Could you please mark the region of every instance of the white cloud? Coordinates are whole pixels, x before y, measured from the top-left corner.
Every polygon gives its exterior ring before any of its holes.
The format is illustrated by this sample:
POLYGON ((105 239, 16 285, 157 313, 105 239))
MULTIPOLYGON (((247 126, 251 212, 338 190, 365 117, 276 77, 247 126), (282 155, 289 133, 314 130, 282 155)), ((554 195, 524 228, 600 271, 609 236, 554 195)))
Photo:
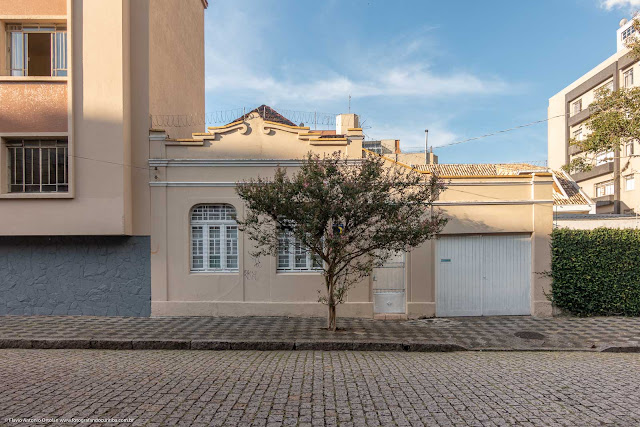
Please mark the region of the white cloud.
POLYGON ((601 0, 601 6, 609 10, 616 8, 640 8, 640 0, 601 0))
POLYGON ((226 18, 207 24, 207 42, 213 42, 214 46, 208 46, 205 53, 207 65, 206 90, 218 93, 241 92, 272 103, 281 103, 302 101, 310 103, 345 99, 349 94, 356 98, 385 97, 415 97, 430 98, 457 95, 474 95, 504 93, 513 89, 512 85, 498 78, 481 77, 469 71, 437 72, 430 68, 429 64, 416 59, 414 53, 429 44, 422 35, 399 38, 395 46, 370 46, 362 50, 354 49, 357 53, 351 56, 348 63, 341 64, 339 69, 334 69, 313 57, 302 53, 285 61, 273 57, 269 44, 271 40, 264 40, 274 22, 270 22, 270 11, 259 8, 238 8, 227 2, 219 2, 217 13, 226 18), (287 73, 277 73, 285 68, 287 73))
POLYGON ((254 92, 273 99, 277 102, 291 100, 330 101, 344 98, 348 95, 361 98, 383 96, 424 97, 432 97, 458 95, 503 93, 508 91, 510 85, 497 79, 482 79, 470 73, 461 72, 449 75, 438 75, 420 65, 410 64, 403 67, 395 67, 379 71, 378 75, 354 79, 338 73, 329 78, 311 79, 305 82, 293 80, 277 80, 271 75, 259 75, 250 67, 218 62, 223 67, 215 67, 206 78, 206 90, 221 90, 240 89, 254 92))

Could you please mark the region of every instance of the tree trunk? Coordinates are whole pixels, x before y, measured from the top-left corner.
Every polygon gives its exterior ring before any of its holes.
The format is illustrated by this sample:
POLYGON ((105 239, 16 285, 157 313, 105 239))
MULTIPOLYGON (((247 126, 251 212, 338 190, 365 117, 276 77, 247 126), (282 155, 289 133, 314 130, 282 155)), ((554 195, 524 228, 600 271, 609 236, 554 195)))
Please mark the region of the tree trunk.
POLYGON ((328 308, 328 327, 327 325, 328 330, 335 332, 337 328, 336 321, 336 306, 335 304, 333 305, 329 305, 328 308))
POLYGON ((327 284, 328 300, 327 298, 328 306, 328 318, 327 329, 334 332, 336 331, 336 306, 334 298, 334 285, 333 280, 329 280, 329 283, 327 284))

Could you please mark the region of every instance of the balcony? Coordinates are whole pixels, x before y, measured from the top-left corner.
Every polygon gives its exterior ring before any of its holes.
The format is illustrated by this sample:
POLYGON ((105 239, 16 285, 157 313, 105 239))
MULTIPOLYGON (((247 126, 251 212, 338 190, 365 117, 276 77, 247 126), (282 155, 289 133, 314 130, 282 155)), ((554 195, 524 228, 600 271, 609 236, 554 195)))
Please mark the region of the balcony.
POLYGON ((68 122, 67 77, 15 77, 1 76, 0 81, 0 100, 0 132, 5 133, 50 132, 67 132, 68 122))
POLYGON ((575 145, 569 145, 568 152, 569 155, 572 156, 578 154, 582 152, 582 150, 579 146, 575 145))
POLYGON ((588 171, 571 174, 572 178, 577 182, 580 182, 589 179, 593 178, 613 172, 614 168, 613 162, 609 162, 604 164, 593 167, 592 169, 588 171))
POLYGON ((601 207, 609 205, 614 203, 614 195, 607 195, 605 196, 597 197, 592 199, 596 202, 596 207, 601 207))

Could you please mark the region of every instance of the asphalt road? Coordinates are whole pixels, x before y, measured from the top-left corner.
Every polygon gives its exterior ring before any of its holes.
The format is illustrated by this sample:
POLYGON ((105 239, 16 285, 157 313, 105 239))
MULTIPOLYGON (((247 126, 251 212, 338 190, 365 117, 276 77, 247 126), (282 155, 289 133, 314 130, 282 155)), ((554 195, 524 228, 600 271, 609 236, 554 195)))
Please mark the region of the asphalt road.
POLYGON ((160 351, 56 350, 0 350, 0 425, 28 425, 47 424, 67 418, 94 419, 97 426, 106 419, 117 420, 124 425, 199 425, 203 426, 268 425, 315 426, 320 425, 368 426, 497 425, 640 425, 640 355, 575 352, 480 352, 434 353, 274 351, 160 351))

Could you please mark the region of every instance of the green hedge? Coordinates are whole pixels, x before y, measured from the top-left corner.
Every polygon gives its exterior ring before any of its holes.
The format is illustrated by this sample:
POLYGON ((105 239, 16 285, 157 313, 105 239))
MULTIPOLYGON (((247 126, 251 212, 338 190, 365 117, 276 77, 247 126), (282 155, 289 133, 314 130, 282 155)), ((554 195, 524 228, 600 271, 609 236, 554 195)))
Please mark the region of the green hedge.
POLYGON ((557 307, 574 314, 582 316, 613 315, 640 316, 640 230, 599 228, 592 230, 555 229, 552 234, 552 267, 551 276, 553 281, 551 298, 557 307))

